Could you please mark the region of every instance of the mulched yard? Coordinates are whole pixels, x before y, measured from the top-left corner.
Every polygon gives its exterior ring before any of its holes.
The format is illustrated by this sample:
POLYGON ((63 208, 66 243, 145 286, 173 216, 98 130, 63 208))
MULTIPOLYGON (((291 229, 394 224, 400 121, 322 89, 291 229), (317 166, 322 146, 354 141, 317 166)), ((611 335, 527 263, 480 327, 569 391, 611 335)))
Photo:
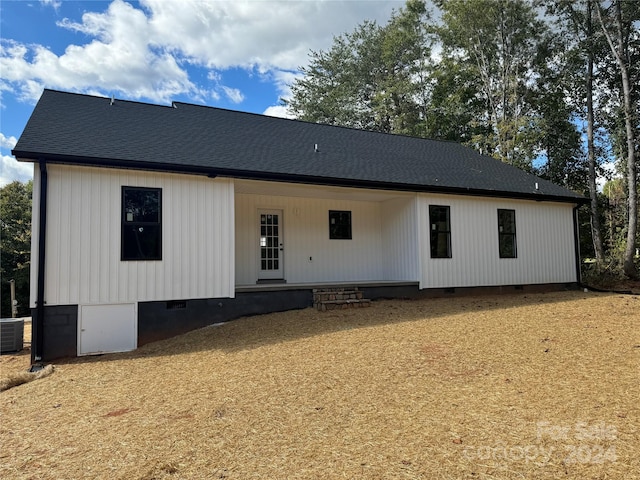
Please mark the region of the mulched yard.
MULTIPOLYGON (((54 374, 0 393, 0 479, 196 479, 355 478, 378 479, 484 478, 597 479, 640 478, 640 296, 575 292, 407 301, 380 301, 365 309, 318 312, 312 309, 245 318, 146 346, 132 353, 72 359, 57 364, 54 374)), ((29 354, 0 356, 0 377, 27 367, 29 354)))

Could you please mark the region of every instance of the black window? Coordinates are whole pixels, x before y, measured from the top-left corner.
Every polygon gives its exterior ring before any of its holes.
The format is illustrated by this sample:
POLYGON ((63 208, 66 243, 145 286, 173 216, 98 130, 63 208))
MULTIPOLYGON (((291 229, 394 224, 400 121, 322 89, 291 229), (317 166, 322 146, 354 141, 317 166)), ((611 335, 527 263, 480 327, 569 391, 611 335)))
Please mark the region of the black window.
POLYGON ((516 229, 515 210, 502 209, 498 209, 498 223, 499 245, 499 254, 500 258, 516 258, 517 254, 516 243, 516 229))
POLYGON ((452 258, 451 245, 450 206, 445 206, 429 205, 430 232, 430 240, 431 258, 452 258))
POLYGON ((329 235, 330 239, 352 239, 351 215, 351 211, 337 211, 329 210, 329 235))
POLYGON ((161 239, 162 235, 161 220, 161 189, 122 186, 122 220, 121 243, 121 260, 162 260, 161 239))

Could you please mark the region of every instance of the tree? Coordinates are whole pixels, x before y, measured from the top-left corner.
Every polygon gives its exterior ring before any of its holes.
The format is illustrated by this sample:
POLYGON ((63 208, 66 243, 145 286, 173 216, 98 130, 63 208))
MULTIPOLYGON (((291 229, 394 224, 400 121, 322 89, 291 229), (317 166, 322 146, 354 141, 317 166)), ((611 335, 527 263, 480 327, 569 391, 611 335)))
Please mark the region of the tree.
POLYGON ((634 100, 634 85, 631 81, 631 74, 632 40, 638 41, 637 30, 634 30, 634 22, 640 21, 640 8, 636 2, 620 0, 612 0, 609 6, 605 8, 598 0, 596 7, 597 15, 604 34, 617 65, 620 81, 626 140, 626 164, 628 219, 626 243, 623 259, 623 271, 629 278, 637 278, 638 274, 634 261, 636 245, 638 214, 637 170, 636 159, 636 135, 638 128, 638 102, 634 100))
POLYGON ((445 56, 437 64, 430 67, 430 101, 425 116, 425 137, 459 142, 472 145, 472 139, 490 135, 492 129, 484 123, 477 120, 482 114, 484 103, 477 94, 477 80, 475 74, 466 66, 458 62, 457 59, 445 56))
POLYGON ((424 120, 428 103, 428 93, 427 89, 428 75, 427 67, 430 61, 431 40, 427 23, 429 16, 423 0, 409 0, 403 9, 393 13, 389 23, 382 29, 380 62, 382 66, 382 71, 378 82, 379 88, 375 95, 373 107, 377 117, 381 117, 381 124, 388 125, 388 132, 418 136, 424 136, 424 120))
POLYGON ((2 278, 2 299, 1 310, 2 317, 11 317, 10 288, 9 280, 15 280, 18 315, 29 315, 29 279, 31 236, 31 212, 32 182, 22 183, 15 181, 0 189, 0 242, 1 246, 0 265, 0 270, 2 278))
POLYGON ((610 254, 616 254, 624 252, 626 240, 625 230, 627 209, 626 202, 625 182, 620 178, 609 180, 604 184, 602 194, 605 199, 606 208, 604 212, 607 246, 610 254))
POLYGON ((540 44, 546 32, 546 26, 536 18, 536 13, 531 4, 521 0, 439 0, 437 4, 442 11, 442 26, 437 30, 443 46, 443 56, 469 69, 475 79, 476 90, 483 102, 483 110, 476 113, 475 120, 487 126, 488 134, 479 133, 471 140, 475 148, 502 160, 530 171, 533 160, 536 156, 535 145, 531 140, 539 128, 536 115, 531 111, 530 86, 538 75, 536 62, 540 44))
POLYGON ((586 159, 582 149, 582 138, 576 122, 576 114, 572 104, 566 100, 571 97, 574 91, 573 80, 580 70, 571 59, 573 53, 557 35, 548 35, 540 43, 538 53, 540 58, 536 61, 539 75, 531 88, 531 115, 537 116, 535 123, 538 131, 531 132, 530 141, 535 145, 539 157, 544 158, 544 162, 536 170, 537 174, 557 184, 581 192, 587 189, 586 159))
POLYGON ((333 125, 338 125, 390 133, 420 135, 425 111, 425 65, 430 55, 430 41, 428 32, 425 26, 428 15, 423 0, 410 0, 403 9, 394 12, 388 24, 382 27, 372 22, 364 22, 352 32, 335 37, 333 44, 328 51, 311 51, 309 66, 300 68, 304 76, 291 85, 292 94, 290 99, 283 99, 283 103, 298 119, 333 125))
POLYGON ((562 67, 571 74, 566 82, 570 85, 570 93, 567 97, 572 99, 571 109, 578 118, 583 118, 586 124, 587 166, 586 184, 590 199, 590 227, 594 253, 598 264, 604 261, 604 248, 600 218, 599 196, 597 188, 598 168, 598 156, 596 152, 595 133, 597 129, 594 105, 594 90, 595 76, 594 69, 597 59, 602 56, 601 38, 594 26, 594 15, 593 0, 549 0, 545 2, 548 15, 555 15, 562 35, 570 45, 562 67))
POLYGON ((353 33, 335 37, 331 48, 327 51, 311 51, 309 65, 300 69, 305 77, 295 80, 291 87, 292 97, 282 101, 296 117, 302 120, 332 125, 339 125, 370 130, 381 130, 381 126, 375 124, 371 106, 375 84, 375 63, 373 59, 379 56, 379 47, 380 27, 372 22, 366 22, 357 27, 353 33))

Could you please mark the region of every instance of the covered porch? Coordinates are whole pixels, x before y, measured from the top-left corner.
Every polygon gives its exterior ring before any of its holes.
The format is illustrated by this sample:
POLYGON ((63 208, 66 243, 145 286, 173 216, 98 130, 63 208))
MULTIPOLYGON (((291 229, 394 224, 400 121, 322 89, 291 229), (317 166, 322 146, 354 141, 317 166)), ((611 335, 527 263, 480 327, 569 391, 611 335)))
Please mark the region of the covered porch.
POLYGON ((419 243, 416 216, 416 194, 410 193, 339 187, 243 180, 235 180, 235 288, 237 293, 262 291, 307 290, 335 287, 387 288, 419 284, 419 243))

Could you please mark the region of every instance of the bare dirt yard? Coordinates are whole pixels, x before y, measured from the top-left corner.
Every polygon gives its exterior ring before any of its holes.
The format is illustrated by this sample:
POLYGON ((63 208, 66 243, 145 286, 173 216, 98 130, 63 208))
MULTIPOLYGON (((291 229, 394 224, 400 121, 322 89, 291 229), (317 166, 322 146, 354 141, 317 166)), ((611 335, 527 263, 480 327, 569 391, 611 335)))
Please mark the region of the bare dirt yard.
MULTIPOLYGON (((53 375, 0 392, 0 478, 5 479, 349 479, 631 479, 640 477, 640 296, 576 292, 374 302, 371 308, 322 312, 310 309, 246 318, 149 345, 134 352, 59 361, 53 375)), ((0 377, 28 367, 28 354, 0 356, 0 377)))

